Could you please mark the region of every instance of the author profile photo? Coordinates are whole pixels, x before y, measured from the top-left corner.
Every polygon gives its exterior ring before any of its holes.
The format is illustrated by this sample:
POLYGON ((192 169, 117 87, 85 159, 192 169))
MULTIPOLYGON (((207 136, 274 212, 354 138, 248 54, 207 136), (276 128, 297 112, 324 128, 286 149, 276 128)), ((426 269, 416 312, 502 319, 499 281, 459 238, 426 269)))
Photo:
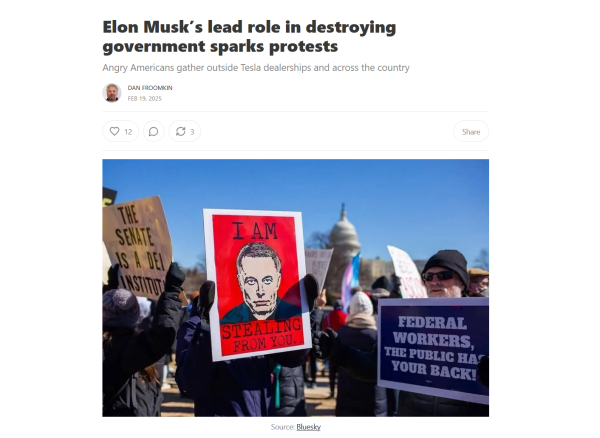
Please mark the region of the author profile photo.
POLYGON ((119 87, 115 84, 109 84, 104 88, 104 93, 106 101, 113 103, 118 101, 121 94, 119 87))

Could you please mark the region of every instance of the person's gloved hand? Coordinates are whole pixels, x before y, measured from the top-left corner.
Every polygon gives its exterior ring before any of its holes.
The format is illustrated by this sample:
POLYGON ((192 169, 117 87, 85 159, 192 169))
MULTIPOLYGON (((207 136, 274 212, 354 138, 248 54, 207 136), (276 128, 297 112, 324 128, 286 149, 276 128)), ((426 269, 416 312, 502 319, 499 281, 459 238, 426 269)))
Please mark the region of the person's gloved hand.
POLYGON ((185 273, 181 269, 178 264, 174 262, 170 266, 165 279, 165 291, 172 292, 180 292, 183 290, 182 286, 185 280, 185 273))
POLYGON ((318 282, 315 276, 311 274, 307 274, 304 278, 304 286, 305 288, 309 312, 312 312, 315 306, 315 301, 319 294, 318 282))
POLYGON ((208 323, 210 323, 209 314, 215 299, 215 282, 207 280, 202 284, 196 303, 198 315, 204 320, 208 323))
POLYGON ((106 285, 103 285, 103 293, 112 290, 119 288, 119 283, 118 281, 120 264, 116 264, 110 267, 107 272, 108 272, 108 281, 106 285))
POLYGON ((489 387, 489 356, 486 356, 482 357, 478 365, 478 374, 480 382, 487 387, 489 387))
POLYGON ((337 333, 331 328, 327 328, 325 332, 320 331, 316 331, 312 332, 313 350, 314 354, 318 359, 327 360, 329 359, 337 353, 339 349, 337 337, 338 337, 337 333))

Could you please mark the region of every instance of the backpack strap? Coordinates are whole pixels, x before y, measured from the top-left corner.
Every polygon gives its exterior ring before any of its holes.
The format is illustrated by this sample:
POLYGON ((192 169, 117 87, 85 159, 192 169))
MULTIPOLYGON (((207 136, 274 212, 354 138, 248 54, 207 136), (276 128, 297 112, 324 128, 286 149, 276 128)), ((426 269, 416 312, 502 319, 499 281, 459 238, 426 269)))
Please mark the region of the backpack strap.
POLYGON ((281 365, 277 364, 273 370, 273 372, 275 383, 275 408, 278 409, 280 408, 280 384, 279 377, 281 369, 281 365))
POLYGON ((129 408, 133 410, 133 409, 137 409, 138 405, 137 404, 137 398, 136 383, 139 375, 140 374, 136 372, 132 377, 131 380, 131 394, 129 402, 129 408))

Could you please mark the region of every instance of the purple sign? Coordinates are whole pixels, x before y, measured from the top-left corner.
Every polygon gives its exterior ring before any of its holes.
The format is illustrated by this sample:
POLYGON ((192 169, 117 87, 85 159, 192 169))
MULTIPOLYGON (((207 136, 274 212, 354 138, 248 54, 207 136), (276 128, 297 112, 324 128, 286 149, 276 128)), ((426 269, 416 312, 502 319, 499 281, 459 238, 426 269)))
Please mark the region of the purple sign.
POLYGON ((479 381, 477 374, 477 366, 481 357, 489 355, 489 298, 429 298, 425 299, 393 299, 379 300, 378 386, 489 405, 489 389, 479 381))

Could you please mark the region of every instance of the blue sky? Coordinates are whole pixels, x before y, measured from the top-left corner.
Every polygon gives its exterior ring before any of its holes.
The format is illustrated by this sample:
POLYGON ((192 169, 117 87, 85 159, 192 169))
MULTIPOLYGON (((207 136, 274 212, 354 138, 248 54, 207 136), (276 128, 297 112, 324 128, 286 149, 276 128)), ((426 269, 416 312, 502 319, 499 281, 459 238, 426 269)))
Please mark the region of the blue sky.
POLYGON ((172 240, 174 260, 187 267, 195 265, 204 251, 202 208, 215 208, 294 211, 302 212, 305 241, 315 232, 328 232, 339 219, 342 201, 346 204, 347 217, 357 230, 363 257, 391 260, 386 245, 393 245, 406 251, 414 259, 426 259, 441 249, 457 249, 463 253, 470 265, 474 263, 481 250, 489 247, 489 160, 103 160, 103 186, 117 191, 116 203, 157 195, 161 197, 172 240))

